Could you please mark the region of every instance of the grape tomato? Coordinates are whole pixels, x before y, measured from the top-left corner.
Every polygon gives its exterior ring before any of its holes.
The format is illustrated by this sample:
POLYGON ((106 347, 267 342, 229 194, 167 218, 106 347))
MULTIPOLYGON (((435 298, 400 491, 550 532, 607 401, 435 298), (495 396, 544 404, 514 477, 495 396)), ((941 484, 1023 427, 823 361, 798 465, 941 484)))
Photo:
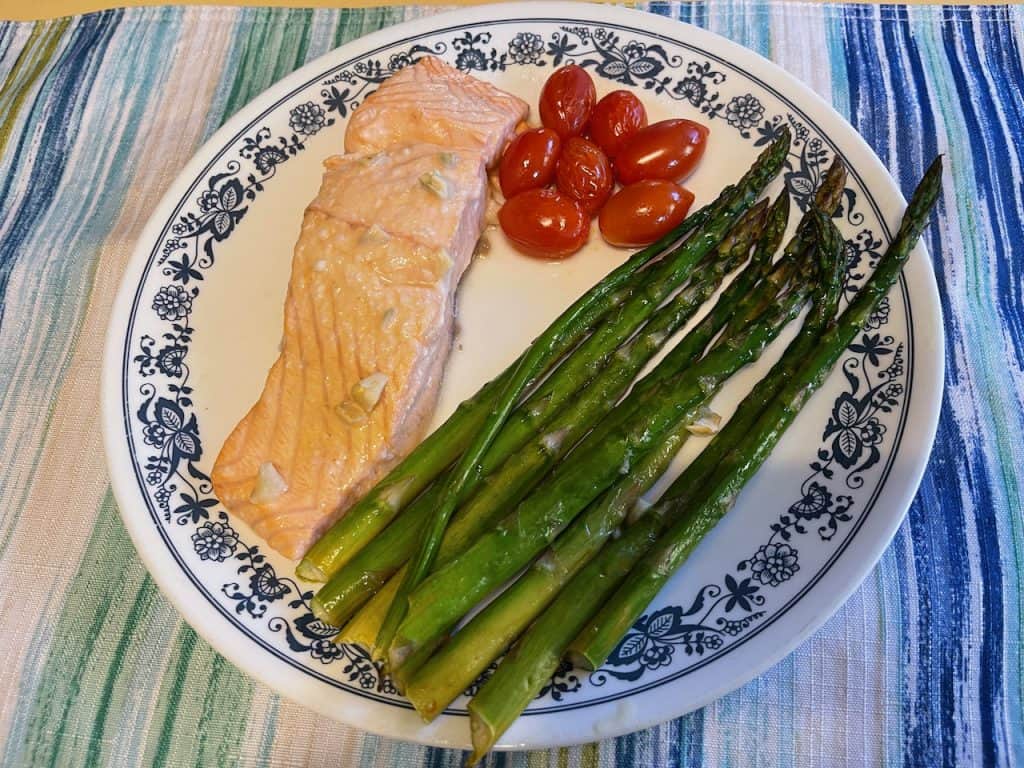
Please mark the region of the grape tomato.
POLYGON ((539 103, 539 112, 542 124, 556 132, 563 140, 582 133, 596 101, 596 88, 590 76, 581 66, 571 64, 556 70, 545 83, 541 92, 539 103))
POLYGON ((619 246, 637 246, 649 244, 666 234, 684 220, 694 199, 694 194, 672 182, 663 180, 642 180, 623 187, 612 196, 602 209, 599 218, 599 228, 606 242, 619 246))
POLYGON ((503 195, 508 199, 527 189, 546 186, 553 181, 561 146, 561 141, 557 133, 547 128, 538 128, 522 132, 512 139, 502 156, 499 167, 499 182, 503 195))
POLYGON ((576 201, 584 212, 592 216, 601 208, 610 196, 614 185, 613 173, 609 159, 597 145, 590 141, 577 137, 571 137, 566 143, 557 164, 556 175, 558 189, 576 201))
POLYGON ((591 139, 610 157, 614 157, 626 139, 648 124, 646 109, 638 97, 626 90, 616 90, 606 95, 598 101, 593 110, 588 125, 588 131, 591 139))
POLYGON ((590 219, 571 198, 553 189, 530 189, 507 200, 498 213, 499 222, 504 233, 517 248, 528 255, 550 259, 563 259, 579 250, 586 242, 589 235, 590 219))
POLYGON ((699 123, 684 119, 671 119, 654 123, 635 132, 624 141, 615 156, 614 162, 616 176, 622 184, 626 185, 645 179, 661 179, 671 181, 681 181, 691 174, 704 153, 708 129, 699 123))

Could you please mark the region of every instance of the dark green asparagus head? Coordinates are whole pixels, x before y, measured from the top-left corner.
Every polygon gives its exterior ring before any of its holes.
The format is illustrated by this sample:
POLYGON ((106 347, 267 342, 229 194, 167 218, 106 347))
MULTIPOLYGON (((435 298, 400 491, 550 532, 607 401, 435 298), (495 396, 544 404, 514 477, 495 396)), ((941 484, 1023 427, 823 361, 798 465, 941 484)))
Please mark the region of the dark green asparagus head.
POLYGON ((817 285, 815 295, 815 317, 823 323, 834 318, 842 291, 843 278, 845 270, 844 240, 829 214, 812 205, 811 214, 814 231, 814 246, 813 251, 817 260, 817 285))
POLYGON ((755 188, 760 190, 778 174, 788 154, 791 142, 791 133, 788 126, 784 126, 775 140, 763 150, 751 167, 738 183, 737 188, 742 189, 755 188))
POLYGON ((788 221, 790 209, 790 197, 784 189, 773 203, 767 213, 765 225, 752 258, 752 263, 757 264, 761 274, 767 271, 781 243, 788 221))
POLYGON ((815 194, 814 205, 830 215, 834 213, 840 202, 845 186, 847 178, 847 170, 841 159, 837 156, 828 170, 815 194))
POLYGON ((943 163, 943 158, 939 154, 931 164, 915 190, 896 236, 894 242, 907 242, 913 245, 919 238, 927 224, 931 211, 941 190, 943 163))
POLYGON ((739 218, 717 248, 716 253, 712 258, 732 255, 738 251, 742 251, 744 256, 748 253, 752 244, 757 240, 764 228, 768 201, 762 200, 756 203, 739 218))

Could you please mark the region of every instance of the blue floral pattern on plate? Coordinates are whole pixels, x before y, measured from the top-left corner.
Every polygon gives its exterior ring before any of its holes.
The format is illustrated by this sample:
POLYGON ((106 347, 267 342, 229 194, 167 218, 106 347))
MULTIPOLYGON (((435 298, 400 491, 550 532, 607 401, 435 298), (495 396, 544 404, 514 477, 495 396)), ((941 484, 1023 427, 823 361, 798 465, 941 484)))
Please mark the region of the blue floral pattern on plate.
MULTIPOLYGON (((152 293, 148 307, 167 329, 157 337, 140 335, 133 358, 142 400, 135 413, 137 435, 148 449, 142 473, 166 524, 191 527, 191 545, 201 562, 236 563, 236 578, 219 588, 241 620, 259 622, 282 637, 290 652, 321 665, 341 665, 341 677, 357 688, 394 696, 394 687, 363 649, 331 642, 336 630, 315 618, 310 609, 311 591, 277 572, 257 545, 244 542, 214 494, 209 476, 198 466, 204 452, 199 422, 193 408, 188 355, 195 331, 189 323, 206 274, 215 264, 218 245, 230 237, 281 165, 306 149, 308 140, 351 113, 383 80, 427 54, 441 56, 463 71, 488 72, 578 64, 599 78, 662 95, 696 109, 704 121, 721 121, 756 147, 769 143, 786 124, 794 133, 783 182, 799 208, 805 210, 832 156, 828 144, 792 113, 767 115, 765 105, 752 93, 720 96, 730 74, 708 61, 671 54, 659 43, 630 38, 600 25, 579 24, 561 27, 546 38, 533 31, 518 31, 503 45, 496 44, 491 31, 472 29, 426 44, 417 43, 382 58, 365 58, 319 82, 314 100, 307 91, 288 108, 288 134, 276 135, 265 126, 242 138, 235 158, 204 180, 205 187, 171 227, 157 262, 166 281, 152 293)), ((802 542, 809 536, 826 543, 857 515, 853 492, 864 484, 863 473, 881 460, 887 431, 879 416, 901 409, 905 389, 903 344, 884 332, 890 310, 887 300, 877 309, 840 368, 848 386, 835 401, 809 472, 788 509, 766 528, 764 542, 715 583, 703 585, 686 605, 661 606, 640 618, 601 670, 584 676, 564 663, 538 696, 557 702, 584 689, 583 678, 598 687, 613 679, 630 682, 677 664, 679 657, 696 658, 724 648, 766 617, 766 595, 800 574, 802 542)), ((880 257, 881 239, 864 227, 847 241, 846 293, 851 294, 880 257)), ((864 223, 855 188, 846 188, 837 216, 856 228, 864 223)))

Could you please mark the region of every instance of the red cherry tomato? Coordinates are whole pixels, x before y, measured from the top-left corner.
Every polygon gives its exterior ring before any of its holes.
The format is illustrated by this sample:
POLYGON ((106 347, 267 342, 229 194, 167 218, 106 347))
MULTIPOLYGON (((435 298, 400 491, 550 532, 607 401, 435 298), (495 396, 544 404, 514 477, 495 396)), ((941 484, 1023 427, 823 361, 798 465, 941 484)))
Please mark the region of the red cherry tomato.
POLYGON ((565 66, 555 71, 548 79, 543 87, 539 102, 539 112, 542 124, 558 133, 563 140, 581 134, 589 118, 596 101, 596 90, 590 75, 579 66, 574 64, 565 66))
POLYGON ((532 189, 521 193, 505 202, 498 214, 499 222, 505 234, 520 251, 532 256, 550 259, 562 259, 580 249, 588 239, 590 223, 588 218, 572 199, 553 189, 532 189))
POLYGON ((557 164, 556 177, 559 191, 574 199, 584 212, 591 216, 595 214, 607 200, 611 194, 614 184, 612 169, 609 159, 596 144, 578 137, 571 137, 567 142, 557 164))
POLYGON ((648 124, 648 120, 645 108, 639 98, 629 91, 617 90, 606 95, 596 104, 591 114, 588 129, 591 139, 610 157, 614 157, 626 139, 648 124))
POLYGON ((643 180, 624 187, 611 197, 601 211, 599 218, 600 231, 607 242, 619 246, 636 246, 649 244, 666 234, 684 220, 695 196, 689 191, 672 182, 663 180, 643 180))
POLYGON ((514 137, 506 149, 501 159, 499 170, 499 180, 502 192, 507 199, 527 189, 546 186, 553 180, 562 142, 555 132, 546 128, 538 128, 523 132, 514 137))
POLYGON ((685 119, 674 119, 657 122, 641 129, 625 140, 615 156, 615 174, 624 185, 644 179, 661 179, 673 181, 680 181, 689 175, 701 158, 704 152, 708 130, 705 126, 685 119))

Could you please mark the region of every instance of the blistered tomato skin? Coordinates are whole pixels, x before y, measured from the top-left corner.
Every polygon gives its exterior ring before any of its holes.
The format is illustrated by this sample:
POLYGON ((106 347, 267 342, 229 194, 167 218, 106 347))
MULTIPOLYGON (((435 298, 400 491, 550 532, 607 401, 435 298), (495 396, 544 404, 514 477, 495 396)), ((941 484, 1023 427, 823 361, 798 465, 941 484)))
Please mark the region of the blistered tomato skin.
POLYGON ((567 65, 555 71, 548 79, 542 89, 539 102, 539 112, 542 124, 553 130, 564 140, 582 133, 589 119, 596 101, 596 88, 589 74, 577 65, 567 65))
POLYGON ((502 156, 499 168, 499 180, 502 192, 507 199, 525 190, 545 186, 553 181, 561 148, 561 141, 555 132, 546 128, 537 128, 520 133, 512 139, 502 156))
POLYGON ((574 199, 584 212, 591 216, 595 215, 610 196, 614 185, 614 181, 611 163, 603 151, 593 142, 577 137, 572 137, 566 143, 557 164, 556 177, 558 190, 574 199))
POLYGON ((610 157, 615 157, 625 140, 648 124, 646 109, 638 97, 626 90, 617 90, 608 94, 598 101, 593 110, 588 125, 588 131, 591 139, 610 157))
POLYGON ((532 189, 521 193, 506 201, 498 213, 499 223, 504 233, 517 249, 530 256, 548 259, 562 259, 578 251, 586 242, 589 235, 590 219, 571 198, 553 189, 532 189))
POLYGON ((622 188, 611 197, 602 209, 599 218, 599 228, 606 241, 615 246, 638 246, 650 244, 680 224, 685 218, 694 199, 691 192, 670 181, 658 180, 642 180, 622 188))
POLYGON ((685 119, 672 119, 654 123, 638 131, 624 141, 614 158, 615 172, 620 182, 625 185, 644 179, 660 179, 679 182, 691 174, 704 153, 708 131, 704 125, 685 119))

